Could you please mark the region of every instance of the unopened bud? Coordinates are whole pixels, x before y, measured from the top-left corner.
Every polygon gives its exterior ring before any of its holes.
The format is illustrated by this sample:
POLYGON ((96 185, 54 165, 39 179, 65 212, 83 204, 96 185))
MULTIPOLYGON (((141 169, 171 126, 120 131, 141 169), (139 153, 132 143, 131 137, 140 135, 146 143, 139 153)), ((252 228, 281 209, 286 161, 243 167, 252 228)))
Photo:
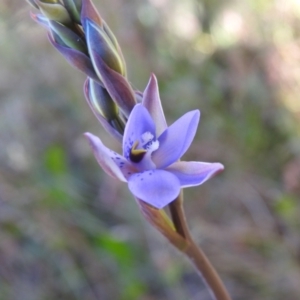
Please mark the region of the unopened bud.
POLYGON ((82 0, 81 19, 81 23, 83 27, 84 31, 86 31, 86 22, 87 20, 91 20, 97 24, 97 25, 102 27, 102 19, 91 0, 82 0))
POLYGON ((119 56, 122 61, 124 68, 124 76, 126 76, 126 63, 122 52, 118 42, 115 36, 107 24, 103 19, 103 28, 108 37, 111 41, 119 55, 119 56))
MULTIPOLYGON (((86 20, 86 37, 89 53, 91 58, 94 65, 95 66, 94 62, 97 58, 92 54, 97 53, 106 64, 108 67, 124 76, 125 74, 125 66, 121 57, 110 39, 107 35, 103 28, 102 28, 94 22, 90 20, 86 20)), ((97 75, 101 78, 101 74, 97 72, 96 68, 97 75)))
MULTIPOLYGON (((56 4, 59 3, 59 0, 41 0, 41 2, 48 3, 56 4)), ((38 1, 40 0, 36 0, 38 1)))
POLYGON ((35 0, 26 0, 31 6, 37 9, 39 9, 38 5, 36 4, 35 0))
POLYGON ((107 131, 115 136, 119 139, 120 135, 123 135, 125 125, 119 115, 119 110, 117 106, 111 98, 106 89, 93 80, 88 78, 85 83, 84 87, 84 91, 86 99, 90 107, 95 115, 102 124, 107 131))
POLYGON ((107 66, 107 65, 102 59, 97 52, 93 52, 89 54, 92 58, 93 65, 99 77, 101 77, 101 81, 106 89, 113 100, 118 106, 122 111, 127 118, 136 103, 135 95, 133 90, 131 86, 124 76, 115 71, 107 66))
POLYGON ((89 80, 88 89, 90 102, 93 108, 93 110, 100 114, 108 120, 110 120, 118 117, 118 108, 117 106, 111 98, 106 89, 101 86, 94 81, 90 79, 89 80))
POLYGON ((88 55, 88 53, 85 41, 79 36, 67 27, 55 21, 49 21, 49 25, 51 32, 54 36, 55 41, 70 48, 75 49, 79 51, 88 55))
POLYGON ((56 1, 52 0, 53 1, 47 0, 36 0, 35 2, 39 7, 42 13, 50 20, 56 21, 58 22, 66 25, 71 23, 71 19, 68 12, 65 7, 56 1))
POLYGON ((79 24, 81 23, 81 19, 80 14, 82 6, 82 0, 63 0, 63 2, 71 17, 73 21, 79 24))
POLYGON ((88 56, 80 51, 65 46, 56 41, 53 36, 49 33, 48 36, 49 40, 54 47, 62 54, 69 63, 78 69, 83 72, 89 77, 98 82, 101 84, 101 82, 94 70, 91 60, 88 56))
POLYGON ((48 30, 49 30, 49 21, 47 17, 46 17, 42 14, 36 14, 32 13, 30 14, 32 19, 36 22, 44 27, 48 30))

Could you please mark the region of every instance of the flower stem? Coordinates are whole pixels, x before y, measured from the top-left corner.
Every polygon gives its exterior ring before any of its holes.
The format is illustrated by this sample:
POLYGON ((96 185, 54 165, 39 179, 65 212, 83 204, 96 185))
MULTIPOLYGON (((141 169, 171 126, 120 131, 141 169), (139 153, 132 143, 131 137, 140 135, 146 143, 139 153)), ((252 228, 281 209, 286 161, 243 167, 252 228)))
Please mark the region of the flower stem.
POLYGON ((197 246, 192 237, 188 228, 183 208, 183 194, 182 191, 176 200, 172 202, 169 206, 172 219, 177 232, 186 239, 187 243, 187 247, 182 251, 190 260, 201 276, 204 280, 209 289, 214 296, 216 300, 232 300, 228 293, 226 289, 219 276, 210 262, 202 250, 197 246))

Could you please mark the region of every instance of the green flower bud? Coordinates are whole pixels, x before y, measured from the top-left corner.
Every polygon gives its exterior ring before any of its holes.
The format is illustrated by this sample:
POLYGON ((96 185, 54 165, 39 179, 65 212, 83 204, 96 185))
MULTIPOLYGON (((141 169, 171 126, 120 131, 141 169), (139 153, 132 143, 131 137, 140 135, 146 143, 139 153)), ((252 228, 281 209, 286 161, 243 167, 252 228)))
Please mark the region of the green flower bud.
POLYGON ((26 0, 30 5, 37 9, 39 9, 38 5, 36 4, 35 0, 26 0))
POLYGON ((126 63, 122 52, 117 40, 115 36, 107 24, 104 20, 102 20, 103 24, 103 28, 108 37, 114 46, 119 55, 119 56, 122 61, 124 69, 124 75, 126 78, 126 63))
POLYGON ((80 15, 82 6, 82 0, 63 0, 63 2, 71 17, 73 21, 79 24, 81 23, 81 19, 80 15))
POLYGON ((88 53, 85 41, 79 36, 67 27, 55 21, 49 21, 49 26, 51 30, 52 35, 54 36, 55 41, 64 46, 66 46, 70 48, 75 49, 87 55, 88 55, 88 53))
MULTIPOLYGON (((90 20, 86 20, 86 36, 88 47, 89 53, 93 62, 96 58, 94 57, 94 53, 97 53, 106 64, 108 67, 122 75, 125 76, 125 66, 122 59, 119 54, 114 45, 106 33, 104 29, 99 26, 94 22, 90 20)), ((102 74, 97 74, 100 76, 102 74)))
POLYGON ((108 120, 110 120, 114 119, 118 117, 118 107, 115 103, 111 98, 106 89, 102 87, 94 81, 90 79, 89 80, 89 94, 90 102, 93 107, 93 110, 99 113, 108 120))
POLYGON ((88 78, 85 83, 84 87, 84 91, 86 99, 90 107, 100 122, 104 125, 103 122, 105 119, 106 126, 105 126, 107 130, 112 131, 108 127, 112 127, 114 131, 118 132, 119 134, 123 134, 125 125, 119 115, 119 108, 112 99, 106 89, 96 82, 90 78, 88 78))
POLYGON ((50 20, 56 21, 65 25, 67 25, 71 23, 71 19, 68 12, 65 7, 58 3, 58 1, 54 0, 36 0, 36 4, 37 4, 44 15, 50 20))

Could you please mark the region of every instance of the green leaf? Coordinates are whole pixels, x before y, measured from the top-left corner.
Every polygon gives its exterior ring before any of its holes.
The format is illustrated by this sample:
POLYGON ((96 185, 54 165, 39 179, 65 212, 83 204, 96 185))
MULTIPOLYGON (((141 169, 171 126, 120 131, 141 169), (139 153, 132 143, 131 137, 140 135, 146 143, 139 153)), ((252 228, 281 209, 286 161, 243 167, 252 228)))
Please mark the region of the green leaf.
POLYGON ((50 147, 46 150, 46 152, 44 158, 46 168, 51 174, 56 175, 62 175, 67 173, 66 156, 64 149, 60 146, 58 145, 54 145, 50 147))

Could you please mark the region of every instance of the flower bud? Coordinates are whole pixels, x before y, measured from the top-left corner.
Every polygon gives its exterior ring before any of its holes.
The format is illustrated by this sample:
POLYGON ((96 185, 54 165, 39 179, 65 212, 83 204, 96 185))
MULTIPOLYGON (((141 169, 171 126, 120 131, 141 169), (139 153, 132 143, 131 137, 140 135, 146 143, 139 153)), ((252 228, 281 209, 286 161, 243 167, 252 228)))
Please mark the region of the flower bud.
POLYGON ((37 9, 39 9, 38 5, 36 4, 35 0, 26 0, 31 6, 37 9))
POLYGON ((67 27, 55 21, 49 21, 49 26, 50 30, 54 37, 55 41, 59 43, 64 46, 66 46, 70 48, 75 49, 79 51, 88 55, 88 53, 85 41, 79 36, 67 27))
POLYGON ((135 95, 133 90, 128 81, 121 75, 112 69, 108 67, 97 52, 93 51, 89 53, 92 59, 93 65, 97 74, 100 78, 109 94, 113 100, 119 107, 122 111, 127 118, 136 103, 135 95))
MULTIPOLYGON (((124 76, 125 74, 125 66, 121 57, 110 39, 107 35, 103 28, 98 25, 94 22, 88 19, 86 22, 86 37, 89 53, 95 68, 95 63, 94 65, 95 58, 92 53, 97 53, 106 64, 108 67, 124 76)), ((97 74, 101 79, 101 74, 98 73, 96 69, 97 74)))
POLYGON ((66 25, 71 23, 71 19, 68 12, 65 7, 61 5, 58 1, 52 0, 35 0, 35 2, 39 7, 42 13, 50 20, 56 21, 58 22, 66 25))
POLYGON ((119 110, 117 106, 113 101, 110 96, 107 92, 103 87, 93 80, 88 77, 84 85, 84 93, 87 101, 90 107, 97 118, 101 123, 105 129, 109 133, 120 141, 121 141, 125 126, 118 113, 119 110))
POLYGON ((102 27, 102 19, 98 12, 94 6, 91 0, 82 0, 81 19, 81 23, 83 27, 84 31, 86 31, 86 22, 88 19, 91 20, 97 24, 97 25, 102 27))
POLYGON ((111 98, 106 89, 101 86, 94 81, 90 79, 88 79, 88 83, 87 90, 89 94, 90 103, 96 113, 99 113, 108 120, 108 121, 113 119, 118 118, 118 107, 111 98))
POLYGON ((65 6, 69 13, 69 14, 74 22, 80 24, 81 22, 80 14, 82 6, 82 0, 63 0, 63 2, 65 6))
POLYGON ((30 13, 32 19, 36 22, 44 27, 48 30, 49 30, 49 21, 47 17, 46 17, 42 14, 38 14, 30 13))
POLYGON ((104 20, 102 20, 103 22, 103 28, 108 37, 111 41, 119 55, 119 56, 122 61, 124 68, 124 72, 125 72, 124 76, 126 76, 126 63, 123 54, 119 45, 116 38, 111 30, 104 20))
MULTIPOLYGON (((59 3, 59 0, 42 0, 42 2, 46 3, 55 4, 59 3)), ((40 0, 35 0, 38 1, 40 0)))
POLYGON ((54 37, 49 33, 48 36, 50 42, 65 58, 69 63, 84 73, 89 77, 101 84, 101 82, 94 70, 91 60, 88 56, 80 51, 68 47, 63 45, 56 41, 54 37))

